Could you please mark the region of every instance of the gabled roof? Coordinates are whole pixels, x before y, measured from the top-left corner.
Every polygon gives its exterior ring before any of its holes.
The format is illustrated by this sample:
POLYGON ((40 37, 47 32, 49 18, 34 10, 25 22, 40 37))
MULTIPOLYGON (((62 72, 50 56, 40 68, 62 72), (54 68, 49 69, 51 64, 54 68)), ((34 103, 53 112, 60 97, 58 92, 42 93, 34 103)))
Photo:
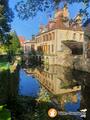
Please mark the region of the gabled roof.
POLYGON ((18 36, 20 43, 21 44, 23 44, 25 42, 25 38, 22 36, 18 36))

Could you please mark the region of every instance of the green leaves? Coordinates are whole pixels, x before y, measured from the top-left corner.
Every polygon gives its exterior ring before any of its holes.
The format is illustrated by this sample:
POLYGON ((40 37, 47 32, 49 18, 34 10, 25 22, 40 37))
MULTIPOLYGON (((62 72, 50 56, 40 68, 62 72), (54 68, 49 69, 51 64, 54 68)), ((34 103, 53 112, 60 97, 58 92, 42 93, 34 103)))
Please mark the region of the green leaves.
POLYGON ((2 43, 5 43, 7 35, 9 34, 11 28, 10 23, 11 22, 12 22, 14 16, 12 11, 9 7, 8 2, 8 0, 0 0, 0 41, 1 39, 2 43))
POLYGON ((52 1, 53 0, 50 0, 46 1, 48 0, 28 0, 25 2, 24 0, 19 2, 18 2, 16 6, 15 7, 15 8, 18 13, 19 18, 22 18, 20 19, 25 20, 26 18, 26 20, 31 17, 34 17, 37 13, 38 11, 42 11, 41 12, 46 10, 47 7, 48 9, 52 1))
POLYGON ((42 11, 40 12, 45 11, 46 11, 46 10, 55 8, 55 6, 58 6, 60 2, 65 2, 71 4, 75 2, 78 2, 76 3, 81 2, 82 2, 87 6, 89 2, 89 0, 28 0, 24 1, 25 0, 18 2, 16 6, 15 7, 15 8, 18 13, 19 18, 23 19, 21 20, 26 20, 33 17, 37 14, 38 11, 42 11))
POLYGON ((9 42, 9 51, 10 51, 14 54, 18 53, 18 52, 20 48, 20 43, 16 33, 14 32, 10 34, 12 35, 10 36, 11 38, 9 42))

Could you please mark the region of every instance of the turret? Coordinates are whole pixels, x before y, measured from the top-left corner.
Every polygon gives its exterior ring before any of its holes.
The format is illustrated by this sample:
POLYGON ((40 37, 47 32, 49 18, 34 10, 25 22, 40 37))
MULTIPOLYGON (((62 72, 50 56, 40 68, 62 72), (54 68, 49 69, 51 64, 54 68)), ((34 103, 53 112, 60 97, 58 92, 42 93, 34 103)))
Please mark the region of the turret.
POLYGON ((63 8, 63 19, 68 20, 69 16, 69 13, 68 8, 66 3, 63 8))
POLYGON ((75 22, 80 26, 82 25, 82 16, 79 12, 75 18, 75 22))

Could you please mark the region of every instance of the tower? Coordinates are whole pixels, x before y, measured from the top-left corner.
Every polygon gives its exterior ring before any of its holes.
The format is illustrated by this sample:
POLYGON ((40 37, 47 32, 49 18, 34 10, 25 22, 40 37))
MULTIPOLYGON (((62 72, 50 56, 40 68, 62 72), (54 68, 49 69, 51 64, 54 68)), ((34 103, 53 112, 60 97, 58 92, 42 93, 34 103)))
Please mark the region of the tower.
POLYGON ((79 12, 75 18, 75 22, 80 26, 82 25, 82 16, 79 12))
POLYGON ((68 20, 69 16, 69 13, 67 4, 64 4, 63 11, 63 18, 64 20, 68 20))

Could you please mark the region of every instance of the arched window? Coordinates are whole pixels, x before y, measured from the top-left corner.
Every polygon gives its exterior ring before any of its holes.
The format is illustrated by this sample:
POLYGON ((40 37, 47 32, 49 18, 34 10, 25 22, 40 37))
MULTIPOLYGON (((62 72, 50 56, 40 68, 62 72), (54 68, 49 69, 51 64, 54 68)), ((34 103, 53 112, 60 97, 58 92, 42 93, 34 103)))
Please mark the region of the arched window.
POLYGON ((48 35, 48 40, 50 40, 50 32, 48 35))
POLYGON ((43 37, 43 41, 45 41, 45 34, 43 37))
POLYGON ((50 32, 49 36, 50 40, 52 40, 52 36, 50 32))
POLYGON ((46 36, 46 41, 48 41, 48 33, 46 36))

